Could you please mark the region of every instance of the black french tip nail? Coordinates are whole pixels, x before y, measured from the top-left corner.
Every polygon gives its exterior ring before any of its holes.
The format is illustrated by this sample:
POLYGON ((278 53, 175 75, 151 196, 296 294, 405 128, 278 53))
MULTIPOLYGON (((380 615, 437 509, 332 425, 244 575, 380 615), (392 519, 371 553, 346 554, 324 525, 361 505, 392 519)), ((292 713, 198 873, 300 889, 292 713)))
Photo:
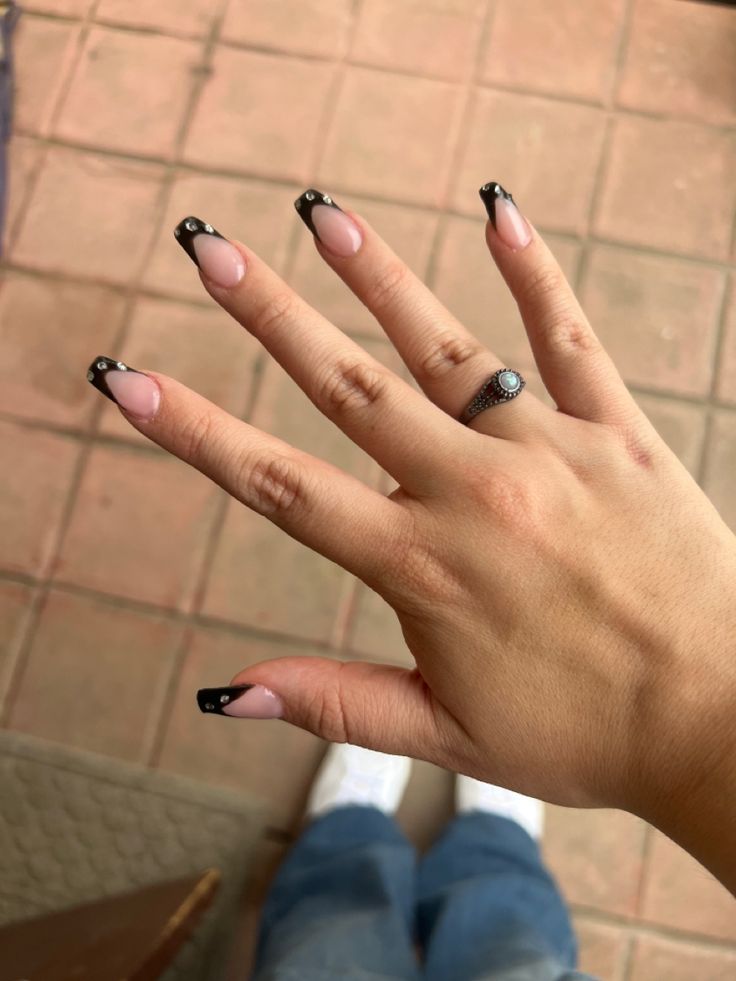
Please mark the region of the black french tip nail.
POLYGON ((174 230, 174 235, 177 241, 197 266, 199 268, 199 263, 193 243, 196 236, 200 234, 204 234, 224 238, 213 226, 193 216, 188 216, 179 223, 174 230))
POLYGON ((239 697, 246 691, 254 687, 251 683, 236 686, 213 688, 204 688, 197 691, 197 702, 201 712, 209 714, 226 714, 222 711, 226 706, 239 697))
POLYGON ((294 202, 295 209, 313 235, 319 239, 319 235, 314 225, 312 218, 312 212, 314 207, 318 205, 324 205, 341 210, 330 196, 314 188, 309 188, 302 193, 294 202))
POLYGON ((485 206, 489 218, 495 230, 496 228, 496 216, 495 212, 497 199, 502 198, 515 204, 512 195, 508 192, 497 182, 490 182, 483 185, 479 190, 479 194, 485 206))
POLYGON ((116 404, 118 404, 117 400, 110 390, 107 384, 107 376, 109 372, 116 371, 126 371, 136 373, 141 373, 120 361, 103 356, 98 356, 91 364, 87 371, 87 380, 100 392, 116 404))

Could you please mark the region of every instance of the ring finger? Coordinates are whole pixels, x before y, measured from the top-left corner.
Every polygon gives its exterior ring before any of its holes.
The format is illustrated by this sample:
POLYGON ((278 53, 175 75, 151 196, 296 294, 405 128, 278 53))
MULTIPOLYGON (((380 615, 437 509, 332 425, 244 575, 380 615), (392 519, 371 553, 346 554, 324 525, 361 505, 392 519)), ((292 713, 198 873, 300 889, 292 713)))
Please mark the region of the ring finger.
MULTIPOLYGON (((377 319, 421 388, 431 400, 453 418, 458 419, 483 384, 498 369, 506 367, 496 355, 481 344, 442 304, 361 217, 341 210, 330 196, 309 188, 295 203, 298 213, 313 234, 320 254, 377 319)), ((551 416, 551 410, 526 391, 522 399, 494 407, 494 412, 483 411, 472 419, 469 427, 483 433, 509 439, 526 440, 543 431, 551 416)))

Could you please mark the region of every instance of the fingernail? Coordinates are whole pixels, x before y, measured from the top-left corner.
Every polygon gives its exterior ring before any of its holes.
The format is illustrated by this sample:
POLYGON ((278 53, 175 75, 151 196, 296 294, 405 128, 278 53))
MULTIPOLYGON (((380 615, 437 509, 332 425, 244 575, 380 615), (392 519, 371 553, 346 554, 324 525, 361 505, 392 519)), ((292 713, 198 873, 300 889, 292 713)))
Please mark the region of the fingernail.
POLYGON ((220 287, 231 288, 238 284, 245 273, 245 262, 240 252, 209 224, 193 216, 189 216, 181 221, 174 230, 175 238, 190 257, 201 270, 204 276, 220 287))
POLYGON ((510 249, 517 250, 525 248, 532 238, 530 229, 526 221, 517 208, 510 193, 496 182, 490 182, 480 187, 479 194, 484 204, 490 220, 499 237, 510 249))
POLYGON ((88 368, 87 379, 95 388, 130 414, 149 420, 155 416, 159 406, 161 393, 158 384, 147 375, 131 368, 122 362, 103 356, 98 356, 88 368))
POLYGON ((311 187, 303 193, 294 203, 296 210, 308 228, 329 251, 340 257, 347 257, 355 254, 362 246, 362 235, 355 222, 340 209, 331 197, 311 187))
POLYGON ((282 718, 284 705, 278 695, 261 685, 242 684, 237 686, 200 689, 197 693, 197 702, 201 711, 208 714, 222 714, 234 717, 262 719, 282 718))

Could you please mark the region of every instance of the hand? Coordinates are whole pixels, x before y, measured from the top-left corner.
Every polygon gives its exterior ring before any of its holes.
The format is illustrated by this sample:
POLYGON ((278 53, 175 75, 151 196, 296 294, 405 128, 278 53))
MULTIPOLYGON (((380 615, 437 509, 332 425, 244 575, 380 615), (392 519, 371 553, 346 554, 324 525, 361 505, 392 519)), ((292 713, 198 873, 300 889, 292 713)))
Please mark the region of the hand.
POLYGON ((103 380, 135 427, 299 540, 358 576, 393 606, 417 665, 415 670, 301 657, 264 662, 241 672, 231 684, 257 685, 226 706, 226 715, 276 714, 323 737, 419 758, 550 801, 577 806, 615 805, 646 815, 662 798, 677 800, 729 745, 735 680, 736 541, 705 496, 643 415, 590 326, 548 248, 497 185, 488 185, 487 246, 517 301, 540 374, 558 409, 550 409, 529 393, 481 412, 466 427, 456 419, 500 361, 461 326, 360 217, 317 199, 299 199, 321 255, 378 319, 425 394, 396 377, 300 299, 247 247, 227 241, 191 218, 178 227, 179 240, 198 264, 208 293, 268 349, 325 415, 377 461, 401 486, 387 498, 335 468, 245 424, 163 375, 107 370, 103 380))

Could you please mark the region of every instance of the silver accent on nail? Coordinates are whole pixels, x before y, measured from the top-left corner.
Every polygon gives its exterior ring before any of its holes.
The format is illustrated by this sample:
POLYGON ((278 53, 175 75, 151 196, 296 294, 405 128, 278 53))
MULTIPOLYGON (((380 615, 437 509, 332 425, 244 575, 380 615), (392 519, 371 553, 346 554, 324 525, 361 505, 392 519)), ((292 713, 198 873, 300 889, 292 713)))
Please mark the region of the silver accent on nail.
POLYGON ((121 362, 117 362, 117 368, 122 371, 126 371, 128 370, 127 365, 121 362))
POLYGON ((96 363, 96 368, 101 371, 101 370, 105 370, 107 366, 105 362, 100 361, 96 363))
POLYGON ((94 373, 92 370, 88 370, 87 373, 87 380, 91 382, 92 381, 94 380, 94 373))
POLYGON ((180 237, 181 233, 181 232, 180 228, 177 227, 174 232, 176 238, 180 237))
POLYGON ((228 704, 231 700, 229 695, 225 694, 224 694, 220 696, 220 703, 224 705, 228 704))
POLYGON ((184 226, 188 231, 193 232, 197 231, 198 227, 197 223, 191 220, 186 220, 184 226))
POLYGON ((305 193, 305 197, 307 201, 311 201, 315 200, 316 196, 313 192, 309 191, 305 193))
POLYGON ((205 709, 209 711, 213 711, 215 709, 215 705, 212 703, 209 702, 205 703, 205 709))
POLYGON ((332 200, 330 196, 326 195, 323 195, 323 202, 328 205, 332 204, 332 200))
POLYGON ((207 233, 212 233, 215 231, 214 230, 213 226, 209 224, 204 224, 204 228, 207 233))
POLYGON ((297 199, 295 203, 295 206, 297 210, 301 210, 302 204, 302 203, 301 199, 297 199))

